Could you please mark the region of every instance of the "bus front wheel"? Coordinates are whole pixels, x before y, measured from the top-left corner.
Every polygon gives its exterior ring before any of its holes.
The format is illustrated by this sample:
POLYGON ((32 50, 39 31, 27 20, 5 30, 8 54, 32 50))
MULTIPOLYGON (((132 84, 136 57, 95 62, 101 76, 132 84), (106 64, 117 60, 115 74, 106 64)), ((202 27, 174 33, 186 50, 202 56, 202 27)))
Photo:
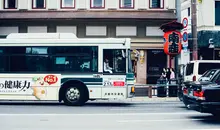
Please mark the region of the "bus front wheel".
POLYGON ((79 106, 84 105, 85 101, 84 96, 85 98, 85 92, 83 87, 79 86, 73 86, 71 85, 67 87, 64 92, 63 99, 65 104, 69 106, 79 106))

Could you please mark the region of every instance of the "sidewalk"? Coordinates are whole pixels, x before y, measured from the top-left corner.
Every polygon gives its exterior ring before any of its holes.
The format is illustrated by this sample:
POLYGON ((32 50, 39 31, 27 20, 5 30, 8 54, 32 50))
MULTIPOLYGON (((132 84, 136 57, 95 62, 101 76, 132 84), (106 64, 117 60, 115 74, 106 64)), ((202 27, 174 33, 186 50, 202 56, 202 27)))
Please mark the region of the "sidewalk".
POLYGON ((126 100, 130 101, 128 100, 133 101, 150 101, 154 102, 154 101, 158 102, 163 101, 161 102, 166 101, 180 101, 178 97, 151 97, 153 98, 145 97, 133 97, 135 98, 127 99, 126 100))

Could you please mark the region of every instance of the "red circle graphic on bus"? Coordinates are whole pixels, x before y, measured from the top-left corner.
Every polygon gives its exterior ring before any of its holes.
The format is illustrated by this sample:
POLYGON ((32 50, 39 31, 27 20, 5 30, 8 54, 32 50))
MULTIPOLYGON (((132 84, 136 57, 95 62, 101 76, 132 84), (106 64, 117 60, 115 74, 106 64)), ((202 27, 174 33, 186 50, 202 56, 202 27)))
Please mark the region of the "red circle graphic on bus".
POLYGON ((44 77, 44 81, 48 83, 49 85, 54 84, 58 81, 58 77, 55 75, 48 75, 44 77))

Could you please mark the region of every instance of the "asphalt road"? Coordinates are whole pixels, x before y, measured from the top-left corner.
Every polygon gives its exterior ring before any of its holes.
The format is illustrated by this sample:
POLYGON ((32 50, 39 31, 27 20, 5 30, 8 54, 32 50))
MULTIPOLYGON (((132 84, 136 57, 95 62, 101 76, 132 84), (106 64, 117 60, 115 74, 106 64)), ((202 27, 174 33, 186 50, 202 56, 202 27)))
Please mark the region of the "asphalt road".
POLYGON ((172 101, 167 102, 150 102, 134 103, 130 102, 124 103, 113 102, 115 103, 103 102, 92 102, 88 103, 84 106, 80 107, 74 107, 66 106, 62 104, 54 103, 8 103, 0 102, 0 130, 124 130, 183 130, 220 130, 220 121, 216 119, 210 114, 203 114, 186 109, 181 102, 176 101, 170 102, 172 101))

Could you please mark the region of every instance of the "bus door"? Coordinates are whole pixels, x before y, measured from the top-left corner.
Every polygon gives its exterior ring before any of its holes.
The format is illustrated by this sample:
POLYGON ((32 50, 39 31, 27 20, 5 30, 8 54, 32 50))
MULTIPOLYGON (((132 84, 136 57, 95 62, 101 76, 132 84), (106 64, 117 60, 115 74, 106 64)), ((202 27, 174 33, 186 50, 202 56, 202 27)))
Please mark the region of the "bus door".
POLYGON ((102 94, 102 98, 126 98, 126 67, 127 62, 126 59, 126 50, 124 49, 103 49, 103 83, 102 94))

